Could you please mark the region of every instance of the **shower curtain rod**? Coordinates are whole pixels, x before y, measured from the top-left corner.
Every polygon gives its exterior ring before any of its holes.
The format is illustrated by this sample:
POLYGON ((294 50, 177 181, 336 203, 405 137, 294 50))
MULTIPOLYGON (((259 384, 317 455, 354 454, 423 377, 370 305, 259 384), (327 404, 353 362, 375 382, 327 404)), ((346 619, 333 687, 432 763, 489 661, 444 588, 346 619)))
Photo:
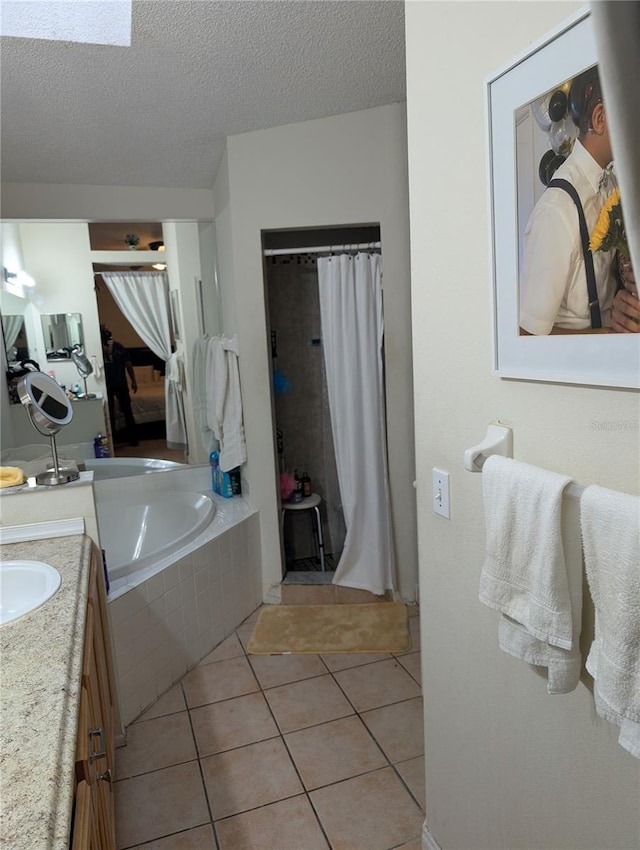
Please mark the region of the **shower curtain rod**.
MULTIPOLYGON (((117 270, 111 269, 107 270, 99 271, 93 271, 93 276, 97 276, 101 275, 105 273, 111 273, 117 270)), ((143 269, 139 266, 138 271, 142 270, 145 273, 151 273, 151 269, 147 268, 143 269)), ((125 269, 126 272, 131 273, 138 273, 134 270, 125 269)), ((154 272, 161 273, 162 270, 153 269, 154 272)))
POLYGON ((327 253, 345 251, 373 249, 381 249, 381 242, 377 242, 339 245, 321 246, 316 246, 296 248, 272 249, 263 249, 263 256, 273 256, 314 253, 327 253))

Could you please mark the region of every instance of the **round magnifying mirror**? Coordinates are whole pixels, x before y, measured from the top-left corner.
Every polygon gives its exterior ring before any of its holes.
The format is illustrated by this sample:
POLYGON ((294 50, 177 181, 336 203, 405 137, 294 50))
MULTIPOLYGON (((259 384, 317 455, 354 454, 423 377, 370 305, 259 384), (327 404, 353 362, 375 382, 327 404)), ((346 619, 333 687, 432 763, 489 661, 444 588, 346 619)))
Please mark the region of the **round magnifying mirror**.
POLYGON ((71 403, 61 386, 52 378, 43 372, 33 371, 23 376, 18 383, 17 389, 20 400, 26 408, 30 419, 35 429, 41 434, 50 438, 54 467, 36 476, 36 483, 49 485, 62 484, 79 478, 79 471, 76 467, 59 468, 55 434, 73 419, 73 411, 71 403))
POLYGON ((18 393, 21 401, 27 408, 32 422, 39 433, 48 436, 57 433, 61 428, 72 420, 73 412, 70 401, 61 386, 50 376, 42 372, 34 371, 27 374, 18 382, 18 393))
POLYGON ((86 399, 95 398, 95 393, 88 393, 87 388, 87 383, 86 378, 93 373, 93 368, 91 363, 85 353, 82 345, 76 344, 71 351, 71 357, 80 375, 84 382, 84 393, 79 397, 86 399))

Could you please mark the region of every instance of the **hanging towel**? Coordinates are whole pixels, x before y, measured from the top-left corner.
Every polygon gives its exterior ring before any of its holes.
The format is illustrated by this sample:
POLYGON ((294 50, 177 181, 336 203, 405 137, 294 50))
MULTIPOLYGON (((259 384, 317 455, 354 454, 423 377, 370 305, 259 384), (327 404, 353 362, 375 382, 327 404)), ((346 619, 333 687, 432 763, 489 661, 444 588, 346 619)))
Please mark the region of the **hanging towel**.
POLYGON ((220 335, 209 339, 206 361, 207 424, 220 444, 219 466, 222 471, 227 472, 246 462, 246 447, 243 424, 243 416, 237 355, 237 338, 227 339, 220 335))
POLYGON ((224 473, 241 465, 246 462, 246 447, 243 423, 243 414, 238 363, 238 359, 234 351, 229 350, 225 352, 227 379, 223 410, 222 435, 219 462, 220 468, 224 473))
POLYGON ((102 375, 102 367, 97 358, 96 355, 91 355, 90 360, 92 367, 94 376, 96 379, 100 379, 102 375))
POLYGON ((529 663, 548 667, 548 693, 568 693, 578 685, 581 665, 579 639, 581 616, 581 565, 575 563, 568 571, 564 555, 561 530, 561 511, 563 491, 571 478, 499 456, 490 456, 483 466, 483 497, 486 526, 486 555, 481 575, 479 597, 483 603, 500 611, 499 642, 501 649, 529 663))
POLYGON ((166 362, 165 377, 166 427, 167 448, 183 450, 187 445, 183 398, 182 394, 183 384, 182 364, 178 355, 174 352, 166 362))
POLYGON ((594 679, 594 697, 598 714, 620 727, 619 744, 640 759, 640 498, 595 486, 586 487, 581 499, 581 524, 587 579, 595 609, 595 637, 587 659, 587 669, 594 679))
POLYGON ((224 405, 227 388, 227 361, 222 338, 219 336, 209 338, 206 366, 207 381, 206 385, 207 407, 207 422, 209 427, 218 441, 222 441, 222 426, 224 414, 224 405))
POLYGON ((192 357, 193 387, 193 406, 196 422, 200 432, 201 442, 208 455, 218 447, 216 438, 209 426, 207 416, 207 360, 209 341, 209 337, 201 337, 195 340, 192 357))

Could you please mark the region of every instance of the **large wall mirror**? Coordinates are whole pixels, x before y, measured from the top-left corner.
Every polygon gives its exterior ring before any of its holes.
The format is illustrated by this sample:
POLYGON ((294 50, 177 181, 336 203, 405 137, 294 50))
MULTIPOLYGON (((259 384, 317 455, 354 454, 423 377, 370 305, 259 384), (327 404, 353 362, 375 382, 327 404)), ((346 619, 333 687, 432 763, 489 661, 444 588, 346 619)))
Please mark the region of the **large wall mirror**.
POLYGON ((59 313, 55 314, 45 314, 41 316, 42 328, 46 353, 47 361, 70 360, 72 348, 77 345, 84 345, 82 322, 82 317, 80 313, 59 313))
MULTIPOLYGON (((106 326, 115 342, 125 349, 137 384, 134 391, 130 373, 125 369, 136 432, 132 438, 116 395, 114 409, 115 454, 117 458, 151 458, 159 461, 144 471, 163 468, 160 462, 185 462, 187 456, 183 449, 167 446, 166 421, 165 360, 154 351, 126 310, 118 304, 104 278, 105 272, 168 275, 168 291, 178 291, 183 331, 172 339, 172 347, 182 359, 182 375, 187 396, 193 397, 191 362, 194 342, 200 335, 221 333, 221 297, 217 285, 215 228, 212 221, 151 222, 125 220, 106 222, 61 221, 22 221, 17 224, 24 264, 37 283, 24 299, 16 298, 6 303, 0 293, 1 313, 9 317, 24 313, 29 356, 71 392, 83 381, 70 354, 75 344, 81 346, 94 371, 88 379, 88 392, 99 394, 108 402, 107 373, 115 372, 108 350, 106 354, 100 326, 106 326), (127 246, 126 234, 135 234, 139 242, 134 249, 127 246)), ((186 407, 190 463, 207 463, 209 454, 203 445, 191 405, 186 407)), ((17 427, 2 441, 2 449, 22 445, 24 436, 17 427)), ((101 428, 95 428, 81 440, 92 442, 101 428)), ((79 398, 76 413, 90 402, 79 398)), ((12 342, 21 354, 22 336, 12 342)), ((4 335, 11 340, 14 331, 7 328, 4 335)), ((101 399, 91 399, 95 408, 101 399)))
POLYGON ((23 315, 8 315, 2 314, 2 327, 7 363, 10 364, 18 363, 29 358, 29 346, 26 328, 26 323, 23 315))

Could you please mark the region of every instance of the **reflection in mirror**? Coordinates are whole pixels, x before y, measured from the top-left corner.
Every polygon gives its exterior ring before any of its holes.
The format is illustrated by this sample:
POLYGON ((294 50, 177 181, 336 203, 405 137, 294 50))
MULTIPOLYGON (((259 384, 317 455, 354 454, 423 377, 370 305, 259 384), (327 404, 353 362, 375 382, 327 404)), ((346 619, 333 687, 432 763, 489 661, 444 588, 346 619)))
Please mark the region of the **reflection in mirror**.
POLYGON ((4 339, 6 358, 8 364, 18 363, 29 358, 29 351, 25 321, 23 315, 2 315, 2 330, 4 339))
MULTIPOLYGON (((601 215, 617 187, 612 161, 612 152, 597 64, 569 79, 559 81, 557 85, 515 111, 517 186, 519 295, 520 335, 607 333, 617 331, 616 306, 621 302, 616 292, 624 284, 623 261, 629 262, 625 234, 621 240, 609 239, 597 244, 593 234, 610 229, 614 214, 612 210, 605 223, 601 215)), ((618 202, 617 209, 623 231, 622 211, 618 202)), ((635 286, 627 290, 636 295, 635 286)))
MULTIPOLYGON (((194 339, 201 334, 221 333, 221 298, 217 281, 215 228, 212 221, 153 222, 120 220, 113 222, 19 222, 27 264, 46 250, 52 270, 44 285, 19 304, 17 298, 5 302, 5 292, 0 293, 0 311, 10 316, 24 312, 29 345, 29 355, 46 372, 50 370, 63 386, 74 387, 85 379, 72 358, 73 345, 80 344, 94 371, 87 381, 89 388, 99 399, 91 399, 91 393, 77 392, 73 403, 77 416, 72 428, 77 429, 81 418, 88 415, 88 402, 107 401, 103 350, 100 343, 100 325, 104 323, 129 354, 137 388, 134 393, 129 373, 130 395, 139 432, 139 445, 129 446, 129 439, 113 440, 114 460, 128 459, 120 468, 126 467, 131 458, 131 474, 166 468, 159 462, 206 463, 208 455, 201 446, 199 434, 191 420, 186 424, 194 430, 189 443, 189 455, 182 449, 168 447, 166 438, 165 363, 136 332, 127 313, 118 307, 101 276, 101 270, 141 270, 149 266, 149 255, 141 265, 141 253, 149 254, 161 241, 167 248, 161 259, 166 263, 171 290, 179 290, 183 337, 176 345, 185 364, 189 361, 194 339), (71 335, 66 311, 77 310, 77 335, 71 335), (129 251, 124 240, 128 232, 139 236, 138 250, 129 251), (134 464, 133 458, 151 459, 151 464, 134 464), (68 244, 76 245, 69 256, 68 244)), ((185 394, 192 395, 190 370, 184 368, 185 394)), ((108 432, 107 423, 92 428, 91 441, 100 432, 108 432)), ((21 442, 25 436, 15 429, 11 439, 21 442)), ((94 457, 93 443, 87 443, 86 455, 94 457)), ((117 428, 121 424, 116 400, 117 428)))
POLYGON ((84 342, 82 328, 82 318, 80 313, 62 313, 58 314, 44 314, 41 318, 47 360, 51 361, 60 360, 71 360, 71 349, 77 345, 83 346, 84 342))
POLYGON ((54 467, 36 475, 36 483, 49 486, 64 484, 79 478, 78 466, 60 467, 55 436, 62 427, 70 423, 73 417, 73 409, 70 401, 64 391, 53 378, 39 371, 33 371, 22 377, 18 384, 18 392, 21 401, 27 410, 31 423, 38 433, 49 437, 54 467))

